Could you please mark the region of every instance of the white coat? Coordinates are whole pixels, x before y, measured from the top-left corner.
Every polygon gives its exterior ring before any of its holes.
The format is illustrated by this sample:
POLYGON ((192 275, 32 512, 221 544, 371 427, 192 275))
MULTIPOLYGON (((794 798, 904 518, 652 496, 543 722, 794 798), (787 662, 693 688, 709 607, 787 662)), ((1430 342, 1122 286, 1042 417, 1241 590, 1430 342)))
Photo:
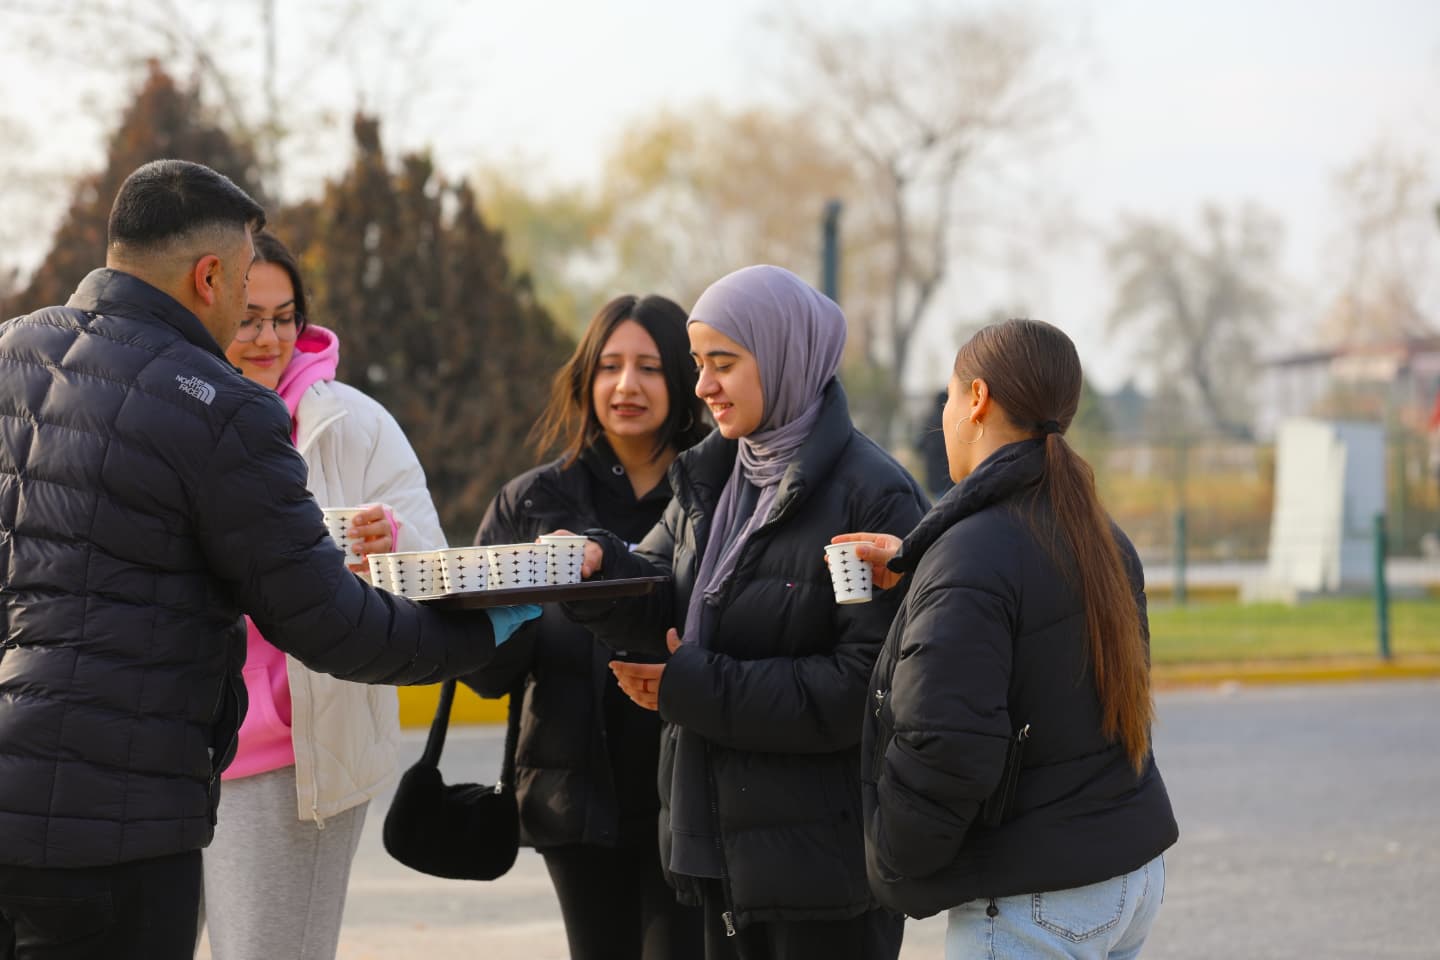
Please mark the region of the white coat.
MULTIPOLYGON (((446 541, 417 456, 394 418, 376 401, 348 385, 333 380, 316 382, 307 388, 296 408, 296 445, 309 470, 308 487, 321 507, 383 503, 391 509, 400 529, 395 551, 444 548, 446 541)), ((287 673, 292 701, 292 728, 299 817, 322 824, 326 818, 370 800, 397 771, 399 730, 397 693, 393 687, 346 682, 311 670, 287 655, 287 673)))

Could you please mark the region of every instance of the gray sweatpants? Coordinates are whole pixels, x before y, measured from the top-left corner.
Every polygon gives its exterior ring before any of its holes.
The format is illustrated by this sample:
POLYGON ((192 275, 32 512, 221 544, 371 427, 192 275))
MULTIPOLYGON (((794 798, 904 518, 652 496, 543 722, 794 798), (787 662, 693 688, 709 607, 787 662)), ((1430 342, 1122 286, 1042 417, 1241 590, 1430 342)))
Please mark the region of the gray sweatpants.
POLYGON ((200 921, 208 930, 212 960, 333 960, 337 948, 351 864, 358 846, 368 802, 325 820, 323 829, 314 822, 297 820, 294 767, 224 782, 214 841, 203 852, 203 892, 200 921))

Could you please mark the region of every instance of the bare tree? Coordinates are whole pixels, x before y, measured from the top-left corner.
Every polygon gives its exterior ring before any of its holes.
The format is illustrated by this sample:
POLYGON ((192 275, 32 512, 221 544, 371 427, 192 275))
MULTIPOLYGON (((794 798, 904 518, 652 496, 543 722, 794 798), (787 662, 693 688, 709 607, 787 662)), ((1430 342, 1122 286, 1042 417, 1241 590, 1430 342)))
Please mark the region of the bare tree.
POLYGON ((1427 158, 1419 153, 1407 154, 1393 144, 1377 143, 1335 176, 1334 189, 1341 215, 1341 232, 1334 242, 1342 285, 1322 322, 1321 337, 1331 343, 1354 343, 1433 334, 1435 322, 1431 312, 1436 306, 1436 237, 1431 212, 1436 190, 1427 158))
POLYGON ((314 146, 317 132, 346 144, 349 118, 359 99, 382 100, 367 88, 384 88, 384 102, 365 105, 382 116, 398 112, 435 78, 434 64, 420 53, 444 27, 443 11, 412 5, 403 10, 367 0, 320 0, 305 4, 279 4, 274 0, 250 0, 243 4, 206 5, 172 0, 0 0, 0 28, 19 38, 27 56, 40 63, 62 65, 70 78, 80 75, 106 124, 122 107, 126 85, 114 83, 117 76, 141 76, 153 61, 186 83, 197 85, 230 136, 255 148, 263 183, 272 195, 284 195, 287 160, 314 146), (319 95, 335 85, 336 74, 349 77, 352 100, 341 102, 319 95), (384 72, 384 82, 368 83, 366 77, 384 72), (405 70, 392 69, 395 62, 404 62, 405 70))
POLYGON ((631 127, 605 163, 603 207, 606 212, 606 238, 618 276, 644 288, 659 290, 688 302, 721 275, 754 262, 782 264, 819 282, 821 213, 829 197, 854 193, 859 187, 853 166, 796 114, 759 108, 726 111, 711 104, 698 104, 681 113, 665 112, 631 127))
POLYGON ((1136 335, 1139 358, 1153 374, 1156 382, 1186 391, 1215 430, 1228 436, 1247 437, 1251 431, 1245 415, 1259 339, 1268 329, 1275 313, 1276 263, 1281 234, 1277 220, 1252 205, 1231 214, 1213 205, 1203 211, 1200 236, 1193 239, 1172 224, 1141 218, 1128 220, 1109 249, 1109 260, 1118 285, 1110 320, 1111 333, 1136 335))
POLYGON ((815 115, 822 118, 863 170, 865 195, 856 200, 874 207, 870 215, 876 231, 868 265, 856 265, 883 284, 868 303, 846 304, 859 339, 856 345, 898 393, 916 336, 951 267, 955 234, 966 226, 956 222, 957 198, 1009 148, 1035 142, 1058 130, 1069 87, 1052 72, 1047 33, 1031 15, 1012 7, 927 13, 879 25, 826 27, 796 16, 781 24, 798 49, 813 97, 815 115))

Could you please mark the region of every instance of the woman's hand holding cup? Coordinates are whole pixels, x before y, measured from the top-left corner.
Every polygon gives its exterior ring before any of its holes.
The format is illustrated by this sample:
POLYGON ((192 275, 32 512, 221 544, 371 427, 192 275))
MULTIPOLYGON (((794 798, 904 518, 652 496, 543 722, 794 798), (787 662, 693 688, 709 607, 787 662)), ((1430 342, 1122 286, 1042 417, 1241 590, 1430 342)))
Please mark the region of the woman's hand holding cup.
POLYGON ((859 559, 870 564, 874 586, 880 589, 888 589, 899 583, 903 578, 904 574, 891 571, 887 565, 899 550, 903 540, 893 535, 884 533, 855 532, 838 535, 831 539, 831 544, 856 543, 856 554, 859 559))
MULTIPOLYGON (((349 534, 352 539, 358 538, 361 542, 357 545, 356 550, 363 558, 373 554, 392 553, 395 546, 393 529, 383 504, 369 504, 361 508, 354 516, 350 524, 349 534)), ((364 564, 355 566, 364 568, 364 564)))
POLYGON ((338 546, 345 552, 347 567, 355 573, 367 574, 369 570, 367 559, 369 555, 395 552, 394 533, 384 505, 377 503, 353 507, 328 507, 322 509, 327 528, 338 546))
MULTIPOLYGON (((584 558, 581 568, 581 580, 588 580, 600 572, 603 564, 603 549, 595 540, 587 540, 584 550, 584 558)), ((550 532, 545 536, 578 536, 567 529, 558 529, 550 532)))

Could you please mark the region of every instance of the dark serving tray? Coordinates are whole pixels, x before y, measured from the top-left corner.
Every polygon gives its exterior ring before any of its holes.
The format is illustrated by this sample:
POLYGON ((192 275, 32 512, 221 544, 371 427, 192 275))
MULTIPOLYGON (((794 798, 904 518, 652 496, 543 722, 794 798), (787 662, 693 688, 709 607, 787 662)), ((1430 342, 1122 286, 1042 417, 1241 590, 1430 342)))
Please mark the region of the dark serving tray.
POLYGON ((626 579, 585 581, 575 584, 522 587, 427 596, 414 598, 417 602, 441 609, 454 610, 480 609, 505 605, 583 600, 596 600, 643 595, 652 592, 657 584, 668 582, 668 577, 656 576, 626 579))

